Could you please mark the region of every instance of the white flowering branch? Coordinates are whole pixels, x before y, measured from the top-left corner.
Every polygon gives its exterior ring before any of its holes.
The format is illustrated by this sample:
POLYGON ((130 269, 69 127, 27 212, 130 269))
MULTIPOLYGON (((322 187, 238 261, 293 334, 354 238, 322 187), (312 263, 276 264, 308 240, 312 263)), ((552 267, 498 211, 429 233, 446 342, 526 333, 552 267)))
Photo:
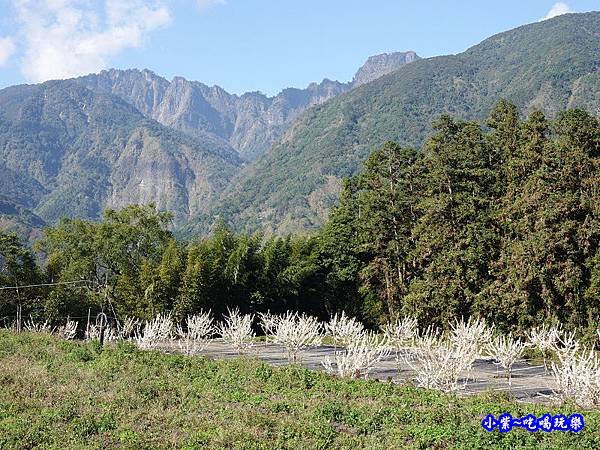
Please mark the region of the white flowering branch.
POLYGON ((451 325, 450 341, 457 345, 459 344, 468 347, 472 347, 474 352, 480 352, 488 341, 489 342, 492 337, 493 331, 493 327, 488 327, 482 319, 473 319, 471 316, 466 323, 463 318, 451 325))
POLYGON ((134 339, 137 344, 140 348, 149 349, 157 347, 160 342, 171 338, 173 324, 170 313, 158 314, 153 320, 146 322, 141 332, 136 332, 134 339))
POLYGON ((25 321, 23 325, 26 330, 31 332, 35 332, 52 333, 55 329, 49 325, 48 320, 42 322, 36 323, 32 317, 27 321, 25 321))
POLYGON ((394 351, 398 374, 400 373, 401 366, 401 362, 406 355, 399 356, 413 344, 418 334, 418 328, 417 319, 406 317, 392 322, 387 323, 382 327, 382 331, 394 351))
POLYGON ((228 310, 228 315, 222 323, 217 328, 217 333, 222 337, 223 341, 233 346, 238 354, 246 353, 254 344, 255 333, 252 329, 252 323, 254 319, 254 315, 241 315, 238 309, 232 310, 234 311, 228 310))
POLYGON ((388 339, 384 336, 379 336, 370 332, 362 332, 358 338, 348 344, 346 349, 335 353, 333 362, 330 357, 326 357, 322 364, 326 371, 331 374, 336 374, 341 377, 367 378, 370 371, 375 368, 376 364, 384 358, 390 355, 391 349, 388 339))
POLYGON ((353 318, 346 316, 344 311, 340 314, 336 313, 328 322, 324 324, 324 333, 332 338, 335 348, 339 346, 344 347, 348 346, 352 342, 359 338, 361 334, 364 330, 364 326, 360 322, 353 318))
POLYGON ((78 322, 67 319, 67 321, 65 325, 58 328, 58 334, 61 338, 69 340, 73 340, 76 336, 78 324, 78 322))
POLYGON ((570 399, 580 406, 586 408, 597 407, 600 403, 600 360, 595 350, 584 350, 578 353, 568 352, 562 352, 557 354, 559 360, 559 364, 552 363, 552 370, 554 379, 557 385, 558 391, 557 395, 563 400, 570 399))
POLYGON ((130 317, 126 317, 122 325, 118 324, 119 325, 118 330, 118 338, 123 340, 127 340, 135 336, 139 331, 141 326, 141 322, 138 318, 130 317))
POLYGON ((259 323, 267 339, 274 334, 278 323, 281 318, 281 316, 272 313, 269 311, 265 313, 258 313, 259 323))
POLYGON ((416 319, 408 317, 403 318, 395 320, 397 321, 385 324, 382 329, 384 335, 389 341, 390 345, 399 350, 403 348, 408 344, 412 343, 417 336, 418 332, 416 319))
POLYGON ((188 355, 201 351, 205 348, 215 330, 213 324, 213 320, 210 311, 206 312, 199 311, 201 312, 187 317, 185 330, 180 324, 177 328, 177 335, 180 337, 178 342, 181 349, 188 355))

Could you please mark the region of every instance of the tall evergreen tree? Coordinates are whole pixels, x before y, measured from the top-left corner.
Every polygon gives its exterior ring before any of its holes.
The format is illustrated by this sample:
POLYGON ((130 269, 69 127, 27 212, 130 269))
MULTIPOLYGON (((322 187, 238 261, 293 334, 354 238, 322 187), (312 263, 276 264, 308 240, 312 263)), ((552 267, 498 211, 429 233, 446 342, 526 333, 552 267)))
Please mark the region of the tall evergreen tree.
POLYGON ((496 185, 496 175, 489 157, 489 148, 482 131, 476 123, 455 121, 446 115, 434 124, 436 132, 429 140, 424 149, 423 189, 418 206, 420 217, 412 232, 416 241, 413 257, 420 270, 420 277, 412 282, 405 303, 423 322, 445 324, 449 319, 470 314, 482 288, 490 282, 488 263, 494 256, 496 245, 496 235, 493 230, 490 209, 494 201, 494 189, 496 185))
POLYGON ((358 229, 363 238, 361 244, 364 253, 368 255, 368 261, 361 271, 363 290, 373 289, 384 299, 386 317, 398 317, 401 307, 401 298, 405 295, 413 273, 413 265, 409 258, 414 245, 411 232, 417 220, 418 214, 416 205, 419 194, 417 160, 419 155, 414 149, 403 148, 392 142, 388 142, 380 149, 373 152, 365 163, 365 168, 359 178, 361 187, 358 197, 359 208, 362 216, 358 222, 358 229))
POLYGON ((543 321, 558 320, 568 325, 582 327, 590 321, 590 312, 598 309, 586 301, 585 288, 588 283, 598 242, 599 226, 597 204, 599 199, 597 189, 598 173, 597 159, 593 155, 597 149, 597 120, 581 111, 568 111, 561 115, 554 124, 548 123, 541 112, 534 112, 520 127, 518 148, 506 162, 507 186, 505 194, 500 200, 497 215, 502 226, 502 239, 499 259, 495 263, 495 280, 486 296, 490 315, 494 312, 498 321, 521 330, 543 321), (551 136, 551 127, 555 132, 555 136, 551 136))

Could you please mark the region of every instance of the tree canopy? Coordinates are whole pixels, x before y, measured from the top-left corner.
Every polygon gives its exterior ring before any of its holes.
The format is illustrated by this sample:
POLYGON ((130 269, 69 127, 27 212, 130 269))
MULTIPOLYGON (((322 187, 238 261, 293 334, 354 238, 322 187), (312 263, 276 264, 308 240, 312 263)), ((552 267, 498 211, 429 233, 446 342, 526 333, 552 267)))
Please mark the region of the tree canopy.
MULTIPOLYGON (((106 211, 101 222, 65 218, 56 226, 47 228, 36 248, 46 261, 43 269, 37 266, 34 253, 20 245, 15 235, 0 234, 0 284, 8 286, 42 280, 50 282, 86 280, 86 285, 56 285, 27 295, 24 314, 37 314, 52 318, 108 309, 119 316, 131 315, 146 318, 170 309, 179 318, 206 308, 219 315, 234 307, 246 312, 298 310, 325 318, 341 309, 372 326, 403 315, 415 316, 422 325, 446 325, 449 319, 477 315, 517 333, 542 322, 560 321, 568 327, 592 330, 600 324, 600 126, 597 118, 582 110, 565 110, 551 122, 539 110, 521 119, 515 106, 502 100, 492 109, 485 126, 444 115, 434 122, 434 131, 421 149, 405 148, 391 141, 372 152, 358 175, 345 179, 339 200, 322 229, 312 236, 265 237, 260 234, 236 234, 220 223, 209 238, 181 242, 169 231, 171 215, 148 205, 106 211)), ((0 314, 13 315, 15 300, 5 292, 0 295, 0 314)))

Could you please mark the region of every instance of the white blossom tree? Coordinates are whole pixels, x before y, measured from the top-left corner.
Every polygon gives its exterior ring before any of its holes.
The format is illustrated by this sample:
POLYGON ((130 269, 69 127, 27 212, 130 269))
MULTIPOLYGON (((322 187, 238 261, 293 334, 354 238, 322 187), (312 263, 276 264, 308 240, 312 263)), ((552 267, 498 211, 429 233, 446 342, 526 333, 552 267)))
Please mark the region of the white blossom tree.
POLYGON ((243 354, 252 348, 254 344, 255 333, 252 329, 252 325, 254 318, 254 316, 250 314, 242 315, 237 308, 234 310, 228 310, 228 316, 226 316, 223 322, 219 324, 216 330, 218 335, 220 335, 223 341, 233 346, 238 354, 243 354))
POLYGON ((414 353, 404 356, 404 361, 415 373, 415 379, 420 387, 435 389, 447 392, 455 391, 465 386, 473 364, 478 354, 476 342, 470 334, 463 334, 459 333, 450 338, 446 337, 436 329, 429 327, 416 338, 414 353), (460 384, 461 376, 465 374, 464 382, 460 384))
POLYGON ((258 313, 259 323, 264 333, 267 338, 275 333, 275 331, 277 324, 281 318, 281 316, 272 313, 269 311, 265 313, 258 313))
POLYGON ((140 348, 147 349, 156 348, 160 342, 172 338, 173 322, 170 313, 158 314, 153 320, 146 322, 141 332, 137 332, 134 338, 135 341, 140 348))
POLYGON ((409 317, 405 317, 392 322, 387 323, 381 328, 384 334, 387 338, 394 349, 402 349, 408 344, 412 344, 417 335, 418 331, 417 320, 409 317))
POLYGON ((597 353, 592 349, 588 350, 584 350, 577 352, 562 352, 557 354, 560 364, 552 363, 552 370, 554 379, 556 382, 558 390, 557 395, 564 400, 569 399, 573 401, 578 405, 585 408, 591 408, 600 406, 600 359, 597 353))
POLYGON ((59 336, 64 339, 72 340, 76 337, 78 325, 78 322, 67 319, 65 325, 59 327, 57 331, 59 336))
POLYGON ((541 351, 543 358, 545 372, 548 373, 547 359, 549 350, 553 350, 561 334, 560 326, 551 326, 544 324, 545 325, 532 328, 527 334, 528 344, 535 347, 541 351))
POLYGON ((495 337, 486 345, 486 349, 490 356, 497 361, 497 363, 505 369, 509 385, 511 387, 512 367, 518 358, 521 357, 526 347, 526 343, 520 340, 513 339, 512 334, 506 335, 499 335, 495 337))
POLYGON ((489 342, 492 337, 493 331, 493 327, 489 327, 482 319, 475 319, 471 316, 466 322, 462 319, 450 324, 451 326, 451 332, 449 337, 450 341, 457 345, 462 345, 468 347, 472 347, 473 351, 477 353, 481 352, 486 343, 489 342))
POLYGON ((333 341, 335 350, 338 346, 345 347, 347 346, 358 338, 364 330, 364 325, 354 318, 348 317, 343 310, 341 314, 335 313, 333 317, 328 322, 324 324, 324 328, 325 334, 331 337, 333 341))
POLYGON ((271 323, 266 326, 270 333, 267 337, 272 342, 284 346, 287 352, 288 361, 296 364, 299 352, 307 347, 320 345, 322 341, 321 325, 316 318, 308 315, 295 313, 289 311, 284 315, 277 318, 270 317, 271 323))
POLYGON ((215 330, 213 323, 213 319, 210 311, 206 312, 201 311, 194 315, 189 315, 186 320, 186 326, 185 328, 180 325, 177 326, 177 334, 179 338, 178 342, 181 349, 188 355, 201 351, 205 348, 215 330))
POLYGON ((386 323, 382 328, 382 332, 387 339, 392 349, 394 350, 398 373, 400 373, 401 363, 403 359, 400 355, 408 348, 410 349, 416 338, 418 333, 418 326, 416 318, 405 317, 401 319, 397 319, 393 322, 386 323))
POLYGON ((126 317, 122 324, 118 323, 117 332, 119 339, 126 340, 130 339, 138 333, 141 326, 141 322, 138 318, 130 317, 126 317))
MULTIPOLYGON (((120 337, 118 330, 109 324, 107 324, 103 329, 104 342, 112 342, 117 341, 120 337)), ((93 339, 100 339, 101 333, 101 329, 97 324, 91 324, 85 334, 85 339, 89 341, 93 339)))
POLYGON ((370 371, 375 367, 377 363, 390 354, 391 348, 388 339, 384 336, 380 336, 373 333, 365 331, 357 338, 350 342, 344 350, 336 351, 333 361, 329 356, 325 358, 322 364, 327 373, 335 374, 341 377, 347 377, 358 378, 362 377, 367 378, 370 371))

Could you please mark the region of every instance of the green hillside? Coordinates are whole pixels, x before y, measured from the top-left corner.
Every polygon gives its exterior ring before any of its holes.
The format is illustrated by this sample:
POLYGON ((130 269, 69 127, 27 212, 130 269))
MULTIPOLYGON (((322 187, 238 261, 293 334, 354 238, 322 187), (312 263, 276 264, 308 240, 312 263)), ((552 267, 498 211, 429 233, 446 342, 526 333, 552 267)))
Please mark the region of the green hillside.
POLYGON ((549 20, 520 27, 494 36, 460 54, 419 60, 393 73, 333 99, 306 112, 276 145, 255 163, 247 167, 224 194, 217 208, 184 228, 184 233, 205 232, 217 215, 221 215, 237 230, 263 229, 278 234, 315 228, 323 223, 330 205, 337 199, 341 178, 356 173, 371 150, 391 139, 404 145, 419 146, 430 129, 431 120, 445 112, 461 118, 481 121, 499 98, 504 98, 517 105, 524 115, 539 107, 550 117, 560 110, 570 107, 581 107, 597 115, 600 110, 600 13, 568 14, 549 20))
POLYGON ((0 91, 0 190, 5 206, 0 212, 9 226, 11 222, 34 226, 41 219, 52 224, 62 217, 98 218, 106 207, 117 207, 129 204, 153 202, 160 208, 174 211, 176 222, 186 220, 190 214, 201 212, 226 186, 242 161, 231 149, 209 141, 199 141, 144 117, 138 110, 116 96, 92 92, 71 80, 10 87, 0 91), (24 210, 30 210, 28 220, 24 210))

